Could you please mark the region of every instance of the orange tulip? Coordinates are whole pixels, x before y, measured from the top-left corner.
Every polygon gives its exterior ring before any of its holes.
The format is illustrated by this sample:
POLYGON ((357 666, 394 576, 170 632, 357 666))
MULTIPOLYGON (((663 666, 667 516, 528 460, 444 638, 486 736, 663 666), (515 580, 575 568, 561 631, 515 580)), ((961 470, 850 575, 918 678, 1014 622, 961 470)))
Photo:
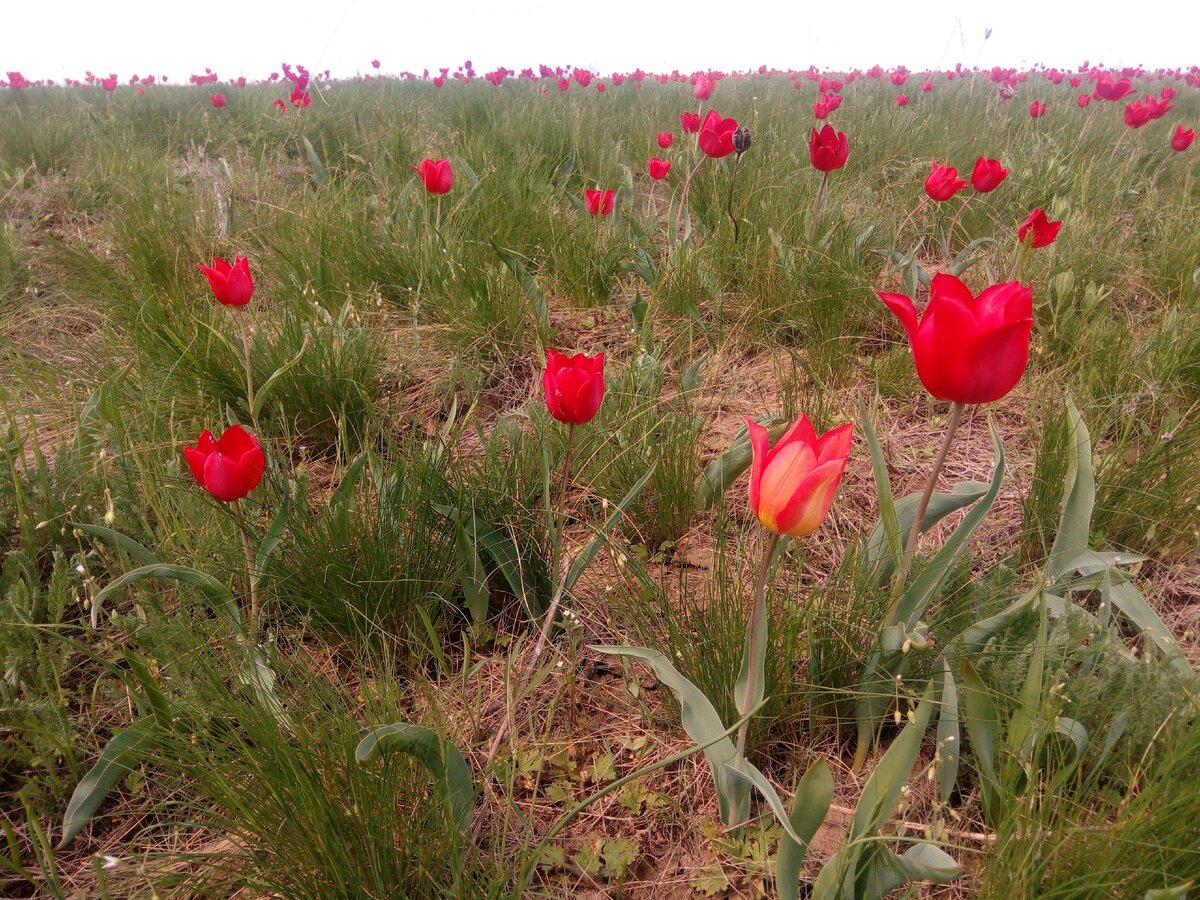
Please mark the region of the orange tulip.
POLYGON ((802 416, 770 449, 768 430, 748 418, 747 423, 753 454, 749 492, 750 504, 762 525, 779 534, 802 536, 815 532, 827 515, 847 463, 852 436, 852 423, 847 423, 818 437, 808 419, 802 416))

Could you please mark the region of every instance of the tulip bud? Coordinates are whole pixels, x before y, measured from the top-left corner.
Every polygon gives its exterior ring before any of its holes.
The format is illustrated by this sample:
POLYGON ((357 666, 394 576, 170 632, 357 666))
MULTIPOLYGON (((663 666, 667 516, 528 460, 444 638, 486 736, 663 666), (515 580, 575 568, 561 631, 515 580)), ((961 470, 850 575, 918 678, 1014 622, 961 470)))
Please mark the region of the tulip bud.
POLYGON ((751 147, 751 134, 750 129, 746 126, 742 126, 734 131, 732 140, 735 151, 739 157, 751 147))

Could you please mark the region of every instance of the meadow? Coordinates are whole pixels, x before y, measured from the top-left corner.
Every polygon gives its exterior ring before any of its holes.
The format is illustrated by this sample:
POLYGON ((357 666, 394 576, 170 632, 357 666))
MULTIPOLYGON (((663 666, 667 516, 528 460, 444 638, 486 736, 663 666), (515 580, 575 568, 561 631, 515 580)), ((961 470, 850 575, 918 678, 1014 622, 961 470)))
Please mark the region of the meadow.
POLYGON ((0 89, 0 826, 0 895, 8 897, 780 897, 1183 898, 1200 886, 1200 255, 1200 147, 1183 138, 1200 120, 1198 71, 870 71, 604 76, 571 70, 325 80, 299 70, 271 83, 25 85, 0 89))

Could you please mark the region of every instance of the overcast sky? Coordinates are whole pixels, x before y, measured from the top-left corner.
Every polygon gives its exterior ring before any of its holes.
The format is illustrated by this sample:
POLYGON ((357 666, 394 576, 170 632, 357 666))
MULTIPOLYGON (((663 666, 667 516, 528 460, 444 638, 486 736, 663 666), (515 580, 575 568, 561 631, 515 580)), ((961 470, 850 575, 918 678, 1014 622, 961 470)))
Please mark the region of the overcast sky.
POLYGON ((67 0, 53 3, 0 0, 0 71, 21 70, 28 78, 80 77, 86 68, 100 74, 166 74, 178 82, 208 66, 224 77, 264 78, 284 60, 343 77, 370 70, 370 59, 379 58, 383 72, 454 66, 469 58, 480 73, 500 65, 518 69, 540 63, 585 66, 606 74, 640 67, 650 71, 805 67, 842 68, 904 64, 914 69, 967 65, 1030 65, 1038 62, 1072 68, 1086 61, 1111 65, 1186 66, 1200 62, 1200 4, 1172 0, 1156 3, 1152 20, 1127 7, 1036 0, 931 5, 878 0, 761 3, 756 0, 671 4, 641 0, 543 0, 504 3, 499 0, 421 0, 292 0, 286 4, 236 0, 67 0))

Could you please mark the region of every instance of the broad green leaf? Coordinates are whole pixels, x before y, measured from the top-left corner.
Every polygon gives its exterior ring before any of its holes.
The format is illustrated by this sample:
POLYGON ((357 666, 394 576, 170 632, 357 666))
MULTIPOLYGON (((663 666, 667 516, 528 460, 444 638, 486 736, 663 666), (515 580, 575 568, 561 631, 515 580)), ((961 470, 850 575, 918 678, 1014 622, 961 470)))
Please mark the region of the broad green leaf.
POLYGON ((383 754, 394 751, 410 754, 422 762, 436 778, 445 784, 447 806, 460 832, 466 833, 470 828, 474 802, 471 774, 461 753, 453 744, 428 728, 401 722, 376 728, 359 742, 355 752, 356 762, 364 765, 372 763, 383 754))
POLYGON ((999 794, 995 754, 999 746, 999 718, 987 687, 969 660, 964 660, 962 684, 963 704, 963 715, 973 751, 976 757, 985 814, 990 818, 998 812, 999 794))
POLYGON ((356 486, 358 481, 369 461, 369 453, 363 452, 348 467, 330 498, 328 507, 331 511, 341 514, 348 514, 352 506, 356 486))
POLYGON ((154 553, 135 540, 121 533, 107 527, 78 523, 69 523, 68 528, 77 529, 111 544, 129 555, 143 566, 159 564, 159 560, 154 553))
POLYGON ((600 530, 585 549, 575 560, 564 584, 564 591, 570 591, 605 542, 612 529, 629 508, 653 475, 657 465, 655 462, 647 471, 638 482, 634 484, 613 511, 600 530))
POLYGON ((961 733, 959 714, 959 702, 957 686, 948 658, 944 655, 942 659, 942 692, 940 701, 937 734, 938 755, 937 772, 940 794, 943 802, 948 802, 956 782, 960 759, 961 733))
POLYGON ((1068 470, 1064 479, 1063 499, 1058 529, 1050 554, 1046 576, 1052 578, 1058 576, 1064 563, 1089 550, 1091 521, 1095 498, 1095 482, 1091 467, 1092 459, 1090 435, 1072 399, 1068 395, 1066 405, 1073 442, 1073 449, 1068 461, 1068 470))
POLYGON ((904 728, 879 761, 862 791, 846 838, 851 842, 872 834, 886 822, 893 812, 903 789, 907 784, 935 705, 936 684, 931 683, 924 692, 912 720, 904 728))
POLYGON ((146 660, 129 647, 122 647, 122 655, 130 670, 142 688, 150 706, 153 719, 158 728, 165 732, 171 729, 174 717, 171 706, 157 681, 151 674, 146 660))
POLYGON ((255 555, 253 576, 257 577, 264 571, 271 556, 280 543, 290 518, 291 506, 291 490, 285 492, 278 508, 260 542, 255 555))
POLYGON ((303 145, 305 149, 305 153, 311 169, 310 175, 315 185, 319 188, 324 186, 326 182, 326 170, 313 145, 308 138, 302 136, 303 145))
POLYGON ((229 589, 211 576, 196 569, 177 565, 159 563, 141 567, 119 577, 95 595, 91 612, 91 623, 93 628, 98 627, 100 610, 104 602, 110 595, 148 578, 166 578, 196 585, 211 600, 216 609, 228 616, 241 631, 243 626, 240 612, 229 589))
MULTIPOLYGON (((753 455, 747 428, 742 425, 727 451, 709 463, 700 477, 695 496, 695 508, 699 511, 708 510, 719 500, 738 477, 750 467, 753 455)), ((769 434, 772 441, 777 440, 786 430, 787 424, 778 416, 770 416, 765 424, 769 425, 769 434)))
POLYGON ((860 419, 864 436, 869 448, 878 502, 880 507, 880 520, 867 546, 868 568, 871 571, 878 562, 872 558, 871 546, 875 541, 875 534, 882 530, 892 567, 899 565, 901 559, 903 536, 898 519, 885 457, 864 402, 859 398, 860 419))
POLYGON ((757 789, 766 801, 786 835, 795 842, 802 843, 804 839, 793 830, 790 818, 776 790, 763 773, 744 759, 740 770, 728 764, 723 767, 723 774, 733 783, 744 782, 757 789))
POLYGON ((701 370, 703 366, 709 358, 710 354, 707 350, 691 363, 682 378, 681 383, 681 391, 686 398, 699 387, 703 381, 701 370))
POLYGON ((309 334, 305 333, 301 346, 293 358, 276 369, 255 393, 250 411, 252 419, 257 420, 268 396, 277 385, 284 375, 300 362, 306 350, 309 339, 309 334))
MULTIPOLYGON (((989 484, 977 482, 959 482, 948 492, 936 492, 932 494, 920 527, 921 534, 926 532, 944 518, 952 513, 969 506, 987 493, 989 484)), ((885 522, 881 520, 875 527, 867 544, 865 561, 868 571, 876 572, 877 584, 886 584, 891 578, 898 564, 898 554, 889 552, 889 542, 885 522)), ((909 534, 921 497, 919 492, 906 496, 895 502, 894 507, 900 535, 905 537, 909 534)))
POLYGON ((659 681, 671 690, 680 704, 682 724, 688 735, 699 745, 711 744, 704 751, 716 785, 721 818, 726 824, 738 824, 731 820, 734 811, 747 809, 749 785, 747 781, 733 781, 722 769, 733 762, 737 751, 734 742, 727 737, 722 740, 716 740, 726 729, 713 705, 699 688, 681 674, 661 652, 645 648, 624 646, 592 646, 593 651, 638 659, 651 667, 659 681))
MULTIPOLYGON (((995 456, 993 473, 987 493, 971 507, 942 547, 932 557, 916 578, 909 582, 888 620, 882 624, 881 631, 895 624, 903 625, 907 632, 912 633, 929 603, 940 588, 947 574, 968 540, 988 514, 1001 488, 1005 470, 1005 454, 995 427, 991 422, 990 430, 995 456)), ((908 656, 900 650, 883 650, 878 641, 866 663, 858 686, 859 698, 856 704, 857 740, 855 764, 859 766, 864 759, 879 723, 889 703, 895 678, 903 675, 908 656)))
POLYGON ((131 771, 146 749, 154 744, 158 728, 152 717, 135 722, 114 736, 102 752, 98 761, 80 781, 74 789, 63 818, 63 834, 58 846, 60 850, 69 845, 93 815, 110 791, 131 771))
POLYGON ((962 875, 963 870, 950 855, 932 843, 920 840, 900 855, 880 847, 863 863, 871 868, 865 874, 864 885, 857 895, 862 900, 879 900, 895 890, 912 882, 944 883, 955 880, 962 875))
POLYGON ((798 900, 800 872, 809 844, 826 817, 834 795, 834 784, 827 762, 821 757, 809 768, 798 785, 789 820, 792 832, 801 838, 799 843, 786 832, 781 835, 775 869, 776 889, 781 900, 798 900))
POLYGON ((516 279, 530 304, 539 328, 544 334, 549 332, 551 327, 548 302, 535 277, 525 265, 525 258, 515 251, 501 246, 494 241, 489 241, 490 245, 516 279))
POLYGON ((483 625, 487 618, 490 597, 485 569, 478 553, 478 539, 474 533, 476 518, 472 515, 465 521, 461 518, 455 519, 455 540, 459 557, 460 579, 465 601, 475 626, 483 625))
POLYGON ((1184 675, 1191 674, 1193 670, 1187 657, 1170 630, 1143 596, 1126 573, 1111 568, 1100 588, 1102 602, 1110 605, 1139 629, 1146 643, 1154 648, 1175 668, 1184 675))
POLYGON ((997 244, 992 237, 981 237, 972 241, 959 252, 948 268, 949 275, 959 276, 982 258, 982 254, 975 253, 978 249, 988 244, 997 244))
MULTIPOLYGON (((513 595, 520 600, 530 618, 537 619, 544 613, 549 597, 549 587, 544 568, 528 564, 523 560, 517 547, 509 535, 491 526, 471 512, 466 530, 475 537, 475 545, 485 562, 489 562, 501 574, 513 595)), ((462 514, 457 508, 436 504, 432 507, 440 514, 457 522, 462 514)))

